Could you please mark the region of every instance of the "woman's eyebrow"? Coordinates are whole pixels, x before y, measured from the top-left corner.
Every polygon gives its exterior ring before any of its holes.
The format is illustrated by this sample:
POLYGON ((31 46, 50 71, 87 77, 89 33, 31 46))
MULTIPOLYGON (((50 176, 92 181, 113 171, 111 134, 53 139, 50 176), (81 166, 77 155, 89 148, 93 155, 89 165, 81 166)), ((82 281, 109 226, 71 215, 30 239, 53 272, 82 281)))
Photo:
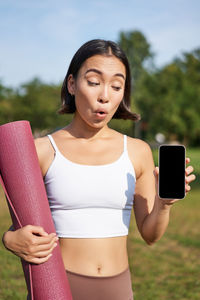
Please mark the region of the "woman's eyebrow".
POLYGON ((86 74, 90 72, 94 72, 98 74, 102 75, 102 72, 100 70, 93 68, 88 69, 85 73, 86 74))
MULTIPOLYGON (((89 69, 84 73, 86 74, 90 72, 94 72, 100 75, 104 74, 99 70, 94 68, 91 68, 89 69)), ((121 73, 118 73, 114 74, 114 76, 118 76, 123 78, 125 81, 125 76, 121 73)))

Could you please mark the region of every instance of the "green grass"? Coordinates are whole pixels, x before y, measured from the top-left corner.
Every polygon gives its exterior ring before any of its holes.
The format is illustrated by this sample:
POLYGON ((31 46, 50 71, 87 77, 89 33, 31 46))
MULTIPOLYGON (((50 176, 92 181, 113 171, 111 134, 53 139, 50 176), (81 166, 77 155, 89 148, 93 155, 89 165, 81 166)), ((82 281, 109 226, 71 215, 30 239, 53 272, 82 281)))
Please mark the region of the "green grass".
MULTIPOLYGON (((0 244, 0 300, 22 300, 26 299, 26 294, 27 296, 25 281, 23 273, 20 259, 8 251, 6 251, 1 242, 0 244)), ((2 237, 3 232, 9 228, 11 224, 11 219, 8 210, 5 198, 3 196, 2 190, 0 187, 0 237, 2 237)))
POLYGON ((185 300, 191 299, 198 300, 200 293, 200 259, 199 261, 200 247, 199 220, 200 198, 200 189, 195 189, 182 200, 172 206, 170 221, 167 231, 160 241, 151 246, 146 245, 135 228, 136 227, 134 218, 132 218, 131 228, 128 242, 129 262, 132 274, 133 288, 136 300, 169 300, 177 299, 185 300))
MULTIPOLYGON (((151 246, 146 245, 140 236, 137 230, 133 214, 132 215, 128 240, 128 244, 129 262, 132 275, 132 281, 135 300, 200 300, 200 235, 199 231, 200 191, 199 181, 196 180, 196 184, 192 184, 192 191, 182 200, 174 204, 171 210, 170 222, 167 231, 160 241, 151 246)), ((22 300, 26 299, 26 287, 20 260, 9 252, 4 249, 0 242, 0 300, 22 300)), ((3 233, 10 226, 11 222, 5 199, 0 187, 0 237, 3 233)), ((191 163, 195 168, 195 173, 200 174, 199 160, 200 152, 194 149, 188 149, 187 154, 191 159, 191 163)), ((154 152, 154 156, 158 155, 154 152)))

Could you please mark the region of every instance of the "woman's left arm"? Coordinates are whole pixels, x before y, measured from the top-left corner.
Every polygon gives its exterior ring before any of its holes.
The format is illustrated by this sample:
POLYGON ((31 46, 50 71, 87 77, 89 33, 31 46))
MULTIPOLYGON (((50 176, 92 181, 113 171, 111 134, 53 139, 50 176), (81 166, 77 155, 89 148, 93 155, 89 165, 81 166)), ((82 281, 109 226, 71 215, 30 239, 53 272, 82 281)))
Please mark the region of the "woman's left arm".
MULTIPOLYGON (((136 220, 137 225, 140 232, 144 240, 150 245, 154 243, 160 239, 166 230, 169 220, 170 209, 175 202, 180 201, 177 199, 165 199, 159 198, 158 193, 158 180, 159 168, 155 166, 153 161, 152 152, 148 144, 142 142, 142 151, 140 151, 140 157, 139 159, 141 168, 139 178, 137 178, 134 201, 134 209, 136 220)), ((195 175, 190 173, 194 172, 193 171, 193 167, 189 165, 186 169, 186 194, 191 190, 189 183, 195 180, 195 175)), ((188 164, 190 160, 188 157, 186 160, 186 164, 188 164)), ((173 165, 172 167, 172 173, 173 171, 173 165)))

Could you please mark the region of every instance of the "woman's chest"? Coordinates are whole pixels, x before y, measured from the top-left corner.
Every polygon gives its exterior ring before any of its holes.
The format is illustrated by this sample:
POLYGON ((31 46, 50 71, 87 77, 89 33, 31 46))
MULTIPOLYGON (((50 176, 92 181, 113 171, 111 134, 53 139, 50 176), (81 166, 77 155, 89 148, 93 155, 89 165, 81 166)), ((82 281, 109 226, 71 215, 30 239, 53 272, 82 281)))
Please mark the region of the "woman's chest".
POLYGON ((95 166, 75 164, 61 156, 55 157, 55 159, 49 169, 45 179, 45 183, 48 196, 51 207, 66 209, 71 209, 89 207, 103 207, 119 209, 124 209, 125 207, 131 209, 133 202, 133 197, 135 186, 135 177, 134 170, 130 162, 128 162, 126 157, 121 156, 118 160, 111 164, 95 166))

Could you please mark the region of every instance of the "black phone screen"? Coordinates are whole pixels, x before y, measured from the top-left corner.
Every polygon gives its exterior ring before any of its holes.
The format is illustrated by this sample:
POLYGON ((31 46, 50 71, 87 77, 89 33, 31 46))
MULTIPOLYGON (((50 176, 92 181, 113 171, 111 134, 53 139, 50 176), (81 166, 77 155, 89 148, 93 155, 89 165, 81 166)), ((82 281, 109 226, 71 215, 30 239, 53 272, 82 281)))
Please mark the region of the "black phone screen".
POLYGON ((159 198, 179 199, 183 199, 185 196, 185 147, 182 145, 161 145, 159 148, 159 198))

